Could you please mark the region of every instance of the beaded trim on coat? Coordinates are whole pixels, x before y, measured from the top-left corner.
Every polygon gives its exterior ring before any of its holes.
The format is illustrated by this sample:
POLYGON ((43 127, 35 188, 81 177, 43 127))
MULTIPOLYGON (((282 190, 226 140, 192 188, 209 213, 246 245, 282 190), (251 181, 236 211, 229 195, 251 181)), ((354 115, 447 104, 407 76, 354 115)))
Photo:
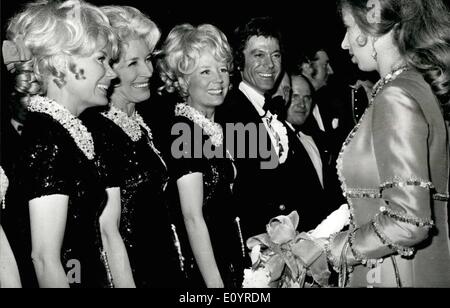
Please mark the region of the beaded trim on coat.
MULTIPOLYGON (((346 198, 347 187, 346 182, 342 172, 343 166, 343 155, 346 148, 356 134, 361 124, 365 119, 367 112, 372 105, 374 101, 376 96, 381 92, 385 85, 396 79, 399 75, 408 69, 408 67, 404 66, 388 74, 377 82, 373 88, 372 94, 368 106, 360 119, 358 123, 352 130, 347 137, 342 146, 337 159, 336 166, 338 177, 340 181, 343 194, 346 198)), ((350 198, 347 198, 350 210, 350 223, 353 228, 357 227, 354 220, 354 211, 352 201, 350 198)))

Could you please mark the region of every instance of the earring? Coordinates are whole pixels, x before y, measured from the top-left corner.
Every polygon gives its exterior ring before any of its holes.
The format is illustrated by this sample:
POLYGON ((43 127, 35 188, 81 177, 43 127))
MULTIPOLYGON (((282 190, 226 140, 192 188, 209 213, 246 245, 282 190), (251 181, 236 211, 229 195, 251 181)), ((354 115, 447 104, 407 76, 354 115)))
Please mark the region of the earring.
POLYGON ((361 33, 356 39, 356 41, 359 47, 363 47, 367 44, 368 40, 368 37, 365 35, 361 33))
POLYGON ((377 51, 374 49, 371 55, 374 60, 376 61, 377 59, 377 51))
POLYGON ((373 50, 371 55, 374 60, 377 61, 377 52, 375 48, 375 43, 377 40, 377 38, 373 38, 372 41, 372 48, 373 50))

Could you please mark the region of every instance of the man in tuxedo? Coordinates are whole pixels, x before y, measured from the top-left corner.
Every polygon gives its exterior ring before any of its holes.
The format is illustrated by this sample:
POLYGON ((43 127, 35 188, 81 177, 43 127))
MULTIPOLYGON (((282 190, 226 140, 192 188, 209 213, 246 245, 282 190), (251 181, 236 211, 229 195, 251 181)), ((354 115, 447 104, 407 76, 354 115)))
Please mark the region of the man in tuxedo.
POLYGON ((304 125, 310 117, 313 106, 313 88, 308 79, 299 73, 291 76, 291 85, 292 89, 291 98, 288 106, 285 124, 288 130, 289 142, 289 153, 286 162, 282 167, 283 178, 290 179, 284 186, 284 203, 288 212, 296 209, 300 216, 299 231, 308 231, 314 228, 329 214, 339 206, 340 202, 336 195, 337 188, 337 178, 331 171, 328 163, 329 155, 323 146, 323 139, 319 137, 322 132, 316 127, 304 125), (312 133, 315 128, 318 132, 312 133), (314 139, 311 135, 317 136, 314 139))
POLYGON ((286 131, 278 130, 284 127, 275 114, 277 108, 269 110, 271 103, 267 101, 272 95, 282 70, 282 49, 281 34, 271 18, 266 17, 252 19, 244 25, 236 29, 235 34, 234 59, 242 81, 230 91, 222 106, 216 109, 216 121, 220 123, 224 129, 228 148, 230 135, 242 134, 242 127, 249 128, 246 132, 245 143, 240 143, 235 140, 234 156, 237 173, 233 189, 235 195, 243 242, 251 236, 266 232, 265 226, 271 218, 281 214, 289 214, 282 203, 280 166, 284 163, 288 150, 286 131), (237 130, 230 131, 230 125, 237 130), (245 144, 245 152, 241 147, 245 144))
MULTIPOLYGON (((319 94, 318 91, 327 85, 329 77, 334 74, 334 72, 331 66, 329 57, 327 53, 324 49, 319 47, 315 48, 310 48, 306 55, 305 61, 301 64, 302 73, 314 87, 314 92, 319 94)), ((339 123, 335 120, 336 118, 332 116, 330 109, 331 106, 322 104, 326 102, 315 103, 312 113, 321 131, 328 132, 333 129, 336 129, 339 123)))
POLYGON ((317 132, 322 132, 319 137, 325 137, 324 145, 330 154, 330 160, 335 163, 343 143, 349 132, 349 127, 352 128, 352 123, 348 123, 349 118, 347 112, 344 101, 336 91, 337 89, 332 88, 329 84, 330 76, 334 75, 334 71, 330 63, 330 59, 327 52, 321 47, 317 45, 311 44, 300 55, 294 56, 295 62, 293 67, 306 77, 313 87, 313 95, 314 104, 311 117, 305 125, 314 127, 320 130, 314 129, 317 132))

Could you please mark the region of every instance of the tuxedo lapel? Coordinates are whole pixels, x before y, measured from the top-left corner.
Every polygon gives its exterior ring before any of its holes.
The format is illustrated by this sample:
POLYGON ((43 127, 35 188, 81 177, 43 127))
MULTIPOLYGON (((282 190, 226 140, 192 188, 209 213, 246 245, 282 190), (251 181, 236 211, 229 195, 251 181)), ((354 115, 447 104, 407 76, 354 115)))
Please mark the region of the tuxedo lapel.
MULTIPOLYGON (((217 120, 225 128, 226 123, 235 123, 233 124, 242 123, 244 126, 250 123, 256 124, 258 145, 258 155, 259 160, 266 160, 261 157, 261 153, 259 151, 259 144, 262 137, 259 135, 263 134, 266 141, 266 146, 271 145, 271 139, 261 117, 256 109, 244 93, 238 89, 231 92, 227 97, 222 108, 219 109, 217 120)), ((273 146, 271 146, 271 155, 277 155, 273 146)))
MULTIPOLYGON (((241 224, 244 241, 251 236, 264 232, 266 224, 271 218, 280 214, 281 199, 283 193, 280 188, 282 181, 280 177, 280 164, 273 168, 262 168, 262 163, 267 161, 273 157, 278 158, 272 146, 272 155, 276 155, 265 159, 261 156, 259 141, 260 138, 267 138, 266 147, 271 144, 270 136, 265 127, 259 114, 253 105, 243 93, 239 89, 235 89, 228 94, 224 103, 216 112, 216 119, 224 128, 227 123, 248 125, 249 124, 256 124, 257 135, 249 138, 257 138, 258 142, 257 156, 253 158, 247 156, 244 158, 235 157, 235 161, 237 169, 237 175, 233 189, 236 199, 238 212, 241 219, 241 224)), ((247 135, 245 143, 247 148, 250 143, 247 135)), ((235 139, 235 150, 237 145, 235 139)))
POLYGON ((236 103, 237 101, 242 112, 241 115, 243 124, 252 123, 263 123, 261 118, 259 114, 253 105, 245 95, 246 94, 242 93, 240 90, 236 90, 236 103))
POLYGON ((288 161, 287 161, 289 168, 299 168, 298 172, 303 172, 309 175, 311 181, 317 185, 321 186, 320 181, 314 166, 308 153, 299 138, 296 132, 291 129, 288 125, 286 125, 288 133, 289 142, 290 148, 290 152, 288 156, 288 161))

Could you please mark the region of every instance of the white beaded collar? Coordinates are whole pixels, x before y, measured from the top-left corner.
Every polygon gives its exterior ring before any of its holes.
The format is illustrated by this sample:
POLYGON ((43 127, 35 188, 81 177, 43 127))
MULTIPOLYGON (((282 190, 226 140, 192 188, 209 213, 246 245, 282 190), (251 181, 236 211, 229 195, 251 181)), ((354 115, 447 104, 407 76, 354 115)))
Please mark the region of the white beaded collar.
POLYGON ((93 138, 91 134, 78 118, 73 115, 70 111, 50 98, 37 95, 31 97, 27 109, 32 112, 37 112, 47 114, 62 125, 69 133, 74 140, 77 146, 89 160, 94 159, 95 153, 93 138))
POLYGON ((175 107, 175 116, 183 116, 189 119, 202 128, 203 131, 210 137, 212 144, 216 147, 222 146, 223 140, 223 132, 222 128, 219 124, 212 121, 208 119, 200 112, 194 108, 184 103, 178 103, 175 107))
POLYGON ((141 116, 135 111, 132 116, 128 116, 125 112, 113 106, 112 105, 107 112, 103 112, 102 115, 112 121, 118 126, 130 137, 132 141, 137 142, 142 136, 142 132, 141 127, 145 129, 150 139, 153 139, 152 136, 151 130, 146 124, 141 116))

